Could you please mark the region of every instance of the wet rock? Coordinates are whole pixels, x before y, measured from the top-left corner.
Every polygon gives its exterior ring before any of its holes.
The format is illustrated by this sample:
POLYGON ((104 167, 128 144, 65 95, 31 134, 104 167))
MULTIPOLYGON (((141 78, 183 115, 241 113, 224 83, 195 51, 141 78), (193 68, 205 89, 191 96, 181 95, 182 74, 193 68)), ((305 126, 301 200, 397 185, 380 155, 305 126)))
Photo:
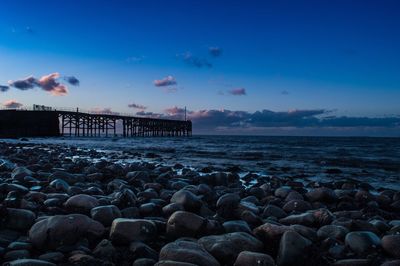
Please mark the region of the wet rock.
POLYGON ((170 201, 172 203, 177 203, 182 205, 186 211, 191 211, 195 212, 199 210, 202 204, 201 200, 194 194, 191 192, 187 190, 182 189, 173 194, 173 195, 170 201))
POLYGON ((98 200, 94 197, 89 195, 83 194, 80 194, 73 196, 66 201, 64 205, 66 209, 70 211, 71 212, 76 212, 85 214, 86 213, 90 213, 91 209, 98 206, 99 205, 98 200))
MULTIPOLYGON (((202 246, 195 242, 183 241, 176 241, 168 244, 163 247, 160 252, 160 261, 174 261, 184 263, 189 263, 200 266, 220 266, 219 262, 209 253, 202 246)), ((160 265, 169 265, 167 264, 157 264, 160 265)), ((171 265, 180 265, 178 264, 168 264, 171 265)))
POLYGON ((29 239, 36 248, 43 249, 47 247, 54 249, 62 245, 72 245, 82 237, 97 238, 101 237, 105 231, 104 226, 100 223, 91 219, 85 215, 77 214, 72 214, 70 215, 56 215, 36 222, 31 228, 29 232, 29 239))
POLYGON ((197 264, 182 262, 167 260, 163 260, 158 262, 157 263, 153 265, 156 266, 198 266, 197 264))
POLYGON ((322 226, 317 232, 318 238, 321 239, 331 238, 341 240, 343 240, 349 232, 349 230, 345 227, 338 225, 324 225, 326 226, 322 226))
POLYGON ((343 260, 339 260, 332 264, 332 265, 337 266, 369 266, 371 265, 371 261, 367 259, 345 259, 343 260))
POLYGON ((128 243, 132 241, 144 241, 144 242, 153 240, 157 235, 157 229, 156 225, 153 221, 149 220, 140 219, 136 219, 116 218, 112 223, 110 231, 110 238, 113 242, 118 243, 128 243))
POLYGON ((136 260, 135 260, 133 264, 131 265, 134 266, 153 266, 156 262, 155 260, 146 258, 141 258, 136 260))
POLYGON ((68 191, 70 187, 68 183, 61 179, 55 179, 48 185, 58 191, 68 192, 66 191, 68 191))
POLYGON ((59 263, 63 261, 65 256, 60 252, 50 252, 43 254, 38 257, 39 260, 41 260, 53 263, 59 263))
POLYGON ((290 226, 271 224, 273 223, 266 223, 258 227, 253 230, 254 235, 263 240, 264 243, 274 243, 279 242, 280 239, 283 234, 287 231, 293 230, 289 227, 290 226))
POLYGON ((312 202, 317 202, 315 201, 322 202, 333 202, 337 201, 338 198, 334 191, 332 189, 324 187, 319 187, 321 188, 315 188, 310 191, 307 194, 306 192, 306 197, 312 202))
POLYGON ((273 205, 268 205, 264 210, 262 216, 262 217, 266 218, 272 216, 277 218, 280 219, 287 216, 287 213, 283 210, 277 206, 273 205))
POLYGON ((381 242, 379 237, 373 233, 372 232, 364 231, 354 231, 356 232, 351 232, 346 235, 345 240, 346 245, 352 250, 358 254, 365 254, 375 249, 380 246, 381 242))
POLYGON ((216 235, 206 236, 199 239, 198 242, 200 244, 222 264, 233 264, 237 257, 240 252, 244 251, 261 252, 263 248, 263 243, 256 238, 247 233, 241 232, 235 232, 222 235, 216 235))
POLYGON ((56 266, 56 264, 47 261, 35 259, 17 259, 19 260, 10 261, 2 265, 9 266, 56 266))
POLYGON ((170 203, 162 208, 162 210, 165 216, 169 217, 172 214, 177 211, 183 211, 185 210, 182 204, 174 203, 170 203))
POLYGON ((193 237, 200 236, 203 232, 206 226, 207 221, 202 217, 190 212, 182 211, 178 211, 173 213, 168 220, 167 225, 167 235, 172 238, 187 237, 193 237))
POLYGON ((387 261, 380 265, 383 266, 399 266, 400 264, 400 260, 390 260, 392 261, 387 261))
POLYGON ((30 252, 27 250, 13 250, 6 252, 4 255, 4 260, 7 261, 11 261, 15 260, 22 259, 30 258, 30 252))
POLYGON ((251 265, 264 266, 275 266, 275 263, 272 257, 266 254, 262 253, 253 252, 247 251, 244 251, 240 252, 234 264, 234 266, 247 266, 251 265))
POLYGON ((249 226, 245 221, 240 220, 237 220, 233 221, 228 221, 224 223, 222 225, 227 233, 236 232, 245 232, 251 234, 251 230, 249 226))
POLYGON ((286 231, 282 236, 280 242, 279 249, 277 257, 277 265, 281 266, 298 264, 305 260, 307 255, 306 249, 313 244, 311 241, 303 237, 296 232, 292 231, 286 231))
POLYGON ((29 230, 34 223, 35 222, 36 216, 33 212, 29 210, 21 209, 8 208, 7 210, 6 225, 9 229, 21 231, 25 231, 29 230))
POLYGON ((113 260, 116 255, 116 250, 110 241, 106 239, 104 239, 100 242, 99 242, 93 251, 93 255, 97 258, 108 261, 113 261, 113 260))
POLYGON ((312 213, 303 213, 301 214, 296 214, 290 215, 286 217, 279 220, 279 222, 286 225, 299 224, 309 226, 313 225, 315 221, 315 219, 312 213))
POLYGON ((234 217, 235 210, 238 206, 240 201, 240 196, 234 193, 227 193, 220 197, 217 201, 216 206, 217 210, 217 214, 222 217, 227 219, 233 217, 234 217))
POLYGON ((129 251, 133 253, 135 258, 146 258, 151 259, 157 261, 158 259, 158 252, 157 252, 153 249, 144 243, 139 241, 135 241, 131 243, 129 247, 129 251))
POLYGON ((101 206, 91 209, 91 218, 101 223, 105 226, 110 226, 114 219, 119 218, 122 216, 122 215, 119 209, 114 205, 109 205, 105 206, 101 206))
POLYGON ((309 211, 309 212, 313 214, 315 220, 315 224, 318 226, 321 226, 330 224, 335 218, 335 217, 328 209, 324 208, 320 208, 320 209, 309 211))
POLYGON ((23 167, 15 167, 11 173, 11 178, 19 181, 25 180, 23 179, 28 176, 33 176, 33 172, 28 169, 29 168, 23 167))
POLYGON ((293 212, 291 211, 302 212, 312 209, 312 208, 311 204, 303 200, 292 200, 288 202, 283 206, 283 210, 288 213, 293 212))
POLYGON ((396 235, 387 235, 383 237, 381 242, 383 250, 392 257, 395 258, 400 259, 400 235, 398 234, 396 235))

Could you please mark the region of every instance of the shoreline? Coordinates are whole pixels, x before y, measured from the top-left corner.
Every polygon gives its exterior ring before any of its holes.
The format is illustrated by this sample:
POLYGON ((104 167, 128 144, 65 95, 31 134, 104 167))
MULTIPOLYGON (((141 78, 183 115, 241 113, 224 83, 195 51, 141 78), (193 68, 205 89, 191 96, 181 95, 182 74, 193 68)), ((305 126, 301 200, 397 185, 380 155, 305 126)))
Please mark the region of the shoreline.
POLYGON ((276 175, 258 175, 253 172, 241 177, 235 168, 227 169, 210 167, 201 169, 189 168, 177 161, 172 164, 157 154, 142 154, 135 152, 107 153, 64 145, 23 142, 16 143, 0 142, 0 158, 8 161, 0 161, 0 191, 1 201, 0 260, 8 265, 205 265, 250 265, 259 260, 265 265, 383 265, 400 258, 398 247, 400 243, 400 191, 375 187, 351 178, 325 182, 310 180, 301 181, 302 176, 276 175), (139 161, 123 165, 115 162, 132 159, 139 161))

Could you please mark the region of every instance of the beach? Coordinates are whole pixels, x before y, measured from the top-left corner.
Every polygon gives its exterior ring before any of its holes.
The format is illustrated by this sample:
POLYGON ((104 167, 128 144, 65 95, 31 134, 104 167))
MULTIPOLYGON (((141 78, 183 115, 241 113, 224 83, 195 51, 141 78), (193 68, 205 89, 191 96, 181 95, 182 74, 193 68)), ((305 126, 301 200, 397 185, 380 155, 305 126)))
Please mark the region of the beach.
POLYGON ((205 137, 138 139, 99 138, 94 140, 82 138, 57 138, 0 140, 0 260, 7 265, 237 265, 400 265, 400 163, 400 141, 396 139, 375 138, 235 137, 205 137))

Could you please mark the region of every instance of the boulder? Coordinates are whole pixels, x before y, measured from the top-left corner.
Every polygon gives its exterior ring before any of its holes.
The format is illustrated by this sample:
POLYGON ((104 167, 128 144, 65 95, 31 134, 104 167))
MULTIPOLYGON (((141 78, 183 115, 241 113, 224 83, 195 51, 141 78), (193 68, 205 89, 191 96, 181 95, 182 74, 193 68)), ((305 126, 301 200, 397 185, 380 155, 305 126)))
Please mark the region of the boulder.
POLYGON ((279 249, 277 257, 277 265, 281 266, 288 265, 294 265, 299 264, 305 260, 307 252, 306 251, 307 247, 312 245, 311 241, 303 237, 299 233, 292 231, 286 231, 282 236, 280 242, 279 249))
POLYGON ((125 243, 129 243, 133 241, 142 241, 144 242, 153 240, 157 235, 157 229, 156 225, 153 221, 149 220, 141 219, 136 219, 116 218, 112 223, 110 231, 110 238, 113 242, 118 243, 124 244, 125 243))
POLYGON ((205 228, 207 224, 207 220, 200 216, 190 212, 182 211, 177 211, 172 214, 169 218, 167 222, 167 235, 172 238, 187 237, 194 237, 202 235, 205 228))
POLYGON ((273 258, 267 254, 254 252, 247 251, 243 251, 241 252, 240 252, 234 264, 234 266, 248 266, 252 265, 263 266, 275 266, 275 263, 273 258))

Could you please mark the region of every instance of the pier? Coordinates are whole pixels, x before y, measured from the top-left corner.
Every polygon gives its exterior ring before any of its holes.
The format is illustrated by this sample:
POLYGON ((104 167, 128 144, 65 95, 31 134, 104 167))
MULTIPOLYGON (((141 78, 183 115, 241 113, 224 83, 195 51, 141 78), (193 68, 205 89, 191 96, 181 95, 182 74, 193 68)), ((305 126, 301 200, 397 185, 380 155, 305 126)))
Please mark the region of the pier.
POLYGON ((35 105, 29 110, 24 109, 0 110, 0 137, 10 138, 23 137, 69 136, 84 137, 120 136, 125 137, 180 137, 192 135, 192 125, 191 121, 181 120, 174 120, 142 117, 112 112, 103 113, 95 112, 67 109, 65 108, 61 109, 35 105))

